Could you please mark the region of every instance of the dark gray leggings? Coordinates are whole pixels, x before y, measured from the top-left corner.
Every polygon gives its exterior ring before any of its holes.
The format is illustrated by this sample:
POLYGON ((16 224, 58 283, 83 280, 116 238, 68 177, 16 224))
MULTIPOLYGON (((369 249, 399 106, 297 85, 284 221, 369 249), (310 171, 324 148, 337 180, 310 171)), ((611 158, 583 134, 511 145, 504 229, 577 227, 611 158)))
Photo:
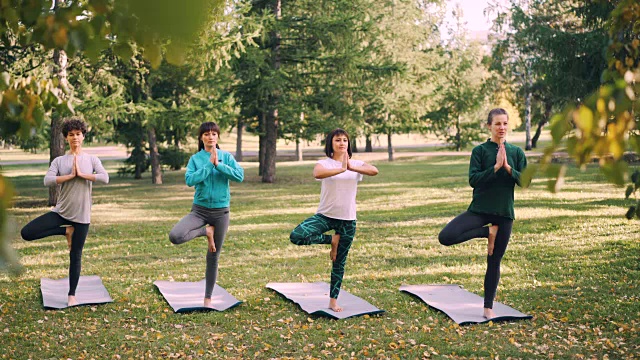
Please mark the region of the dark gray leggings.
POLYGON ((229 225, 229 208, 218 208, 212 209, 193 204, 191 212, 183 218, 174 226, 169 235, 170 241, 174 244, 181 244, 198 237, 206 236, 206 225, 210 225, 214 226, 214 240, 216 251, 212 253, 207 250, 206 263, 206 277, 205 298, 211 298, 214 286, 216 282, 218 266, 218 260, 229 225))
POLYGON ((496 237, 494 250, 492 255, 487 257, 487 268, 485 276, 484 285, 485 292, 484 297, 484 308, 492 308, 500 277, 500 263, 508 244, 512 230, 513 220, 502 216, 483 214, 478 214, 467 211, 459 215, 447 224, 438 237, 441 244, 448 246, 458 244, 474 238, 488 238, 489 234, 489 229, 486 224, 498 225, 499 229, 496 237))
POLYGON ((64 218, 55 212, 50 212, 34 219, 22 228, 21 233, 22 238, 27 241, 35 240, 54 235, 65 235, 66 231, 65 225, 74 227, 74 232, 72 236, 72 241, 70 253, 69 276, 69 296, 75 296, 75 294, 79 279, 81 270, 81 261, 84 244, 88 233, 89 224, 83 224, 70 221, 64 218))

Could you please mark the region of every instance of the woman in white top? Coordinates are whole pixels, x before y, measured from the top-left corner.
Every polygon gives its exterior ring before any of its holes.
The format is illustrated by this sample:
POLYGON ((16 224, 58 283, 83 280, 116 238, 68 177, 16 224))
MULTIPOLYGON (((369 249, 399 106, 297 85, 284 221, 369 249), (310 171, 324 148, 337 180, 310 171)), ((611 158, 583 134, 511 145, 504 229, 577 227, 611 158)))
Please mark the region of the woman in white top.
POLYGON ((320 203, 316 214, 305 220, 294 229, 290 236, 290 241, 297 245, 331 244, 330 257, 333 263, 331 277, 329 309, 339 312, 343 310, 337 303, 344 272, 347 256, 356 231, 356 201, 357 183, 362 180, 363 175, 375 176, 379 173, 376 167, 359 160, 350 160, 352 154, 348 132, 342 129, 335 129, 328 134, 325 146, 326 159, 319 160, 314 168, 313 174, 315 178, 322 181, 320 203), (328 235, 323 233, 334 229, 335 235, 328 235))
POLYGON ((78 118, 70 118, 62 123, 62 132, 70 147, 70 152, 53 160, 44 179, 45 186, 60 186, 60 193, 55 207, 49 212, 32 220, 21 231, 21 235, 24 240, 31 241, 54 235, 65 235, 70 252, 68 306, 77 305, 75 294, 81 271, 81 258, 90 223, 92 199, 91 195, 93 182, 108 183, 109 177, 98 157, 82 152, 82 145, 87 129, 86 124, 78 118))

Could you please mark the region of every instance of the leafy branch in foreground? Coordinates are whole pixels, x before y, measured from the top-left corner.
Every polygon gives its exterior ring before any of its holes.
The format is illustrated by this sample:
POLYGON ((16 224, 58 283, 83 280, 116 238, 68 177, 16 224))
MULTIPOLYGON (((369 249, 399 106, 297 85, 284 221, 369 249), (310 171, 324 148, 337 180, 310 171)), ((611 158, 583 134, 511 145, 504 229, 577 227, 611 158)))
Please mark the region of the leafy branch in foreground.
MULTIPOLYGON (((555 115, 551 121, 552 144, 546 148, 539 164, 530 166, 524 175, 529 181, 539 170, 551 178, 548 185, 550 191, 557 191, 561 188, 566 165, 553 164, 553 154, 559 150, 561 146, 566 146, 567 152, 581 168, 596 159, 602 172, 609 182, 621 186, 625 184, 629 171, 629 165, 624 155, 626 150, 630 149, 637 154, 640 150, 639 118, 640 102, 640 24, 640 4, 632 0, 619 1, 610 14, 608 22, 610 41, 607 50, 609 68, 603 74, 605 84, 578 106, 572 105, 567 106, 562 113, 555 115)), ((631 177, 633 184, 628 187, 625 194, 627 198, 638 189, 638 176, 636 171, 631 177)), ((627 218, 640 218, 640 201, 628 209, 627 218)), ((591 5, 599 3, 603 0, 590 0, 591 5)))

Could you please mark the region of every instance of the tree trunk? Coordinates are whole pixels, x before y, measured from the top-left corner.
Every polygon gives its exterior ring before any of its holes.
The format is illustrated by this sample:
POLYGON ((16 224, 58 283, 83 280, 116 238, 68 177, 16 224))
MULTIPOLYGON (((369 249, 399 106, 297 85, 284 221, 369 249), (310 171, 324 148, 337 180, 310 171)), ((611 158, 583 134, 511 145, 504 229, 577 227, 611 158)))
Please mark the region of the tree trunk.
POLYGON ((136 145, 132 151, 132 156, 136 156, 134 158, 135 168, 134 179, 142 179, 143 166, 146 165, 145 153, 143 149, 142 141, 136 145))
POLYGON ((298 136, 296 139, 296 160, 299 161, 303 161, 303 153, 300 140, 298 136))
POLYGON ((392 131, 393 130, 389 129, 387 134, 388 142, 388 159, 389 161, 393 161, 394 159, 393 155, 392 138, 392 131))
MULTIPOLYGON (((54 110, 51 117, 50 140, 50 158, 49 165, 56 158, 63 155, 65 150, 64 139, 61 130, 63 119, 61 115, 58 111, 54 110)), ((60 88, 68 92, 67 70, 67 54, 62 50, 55 50, 53 57, 56 71, 56 75, 59 80, 60 88)), ((54 186, 49 188, 49 194, 48 205, 52 206, 56 205, 59 194, 60 188, 59 186, 54 186)), ((63 91, 62 97, 66 98, 63 91)), ((57 7, 59 0, 55 4, 57 7)))
MULTIPOLYGON (((262 182, 267 183, 273 183, 276 179, 276 150, 278 126, 278 115, 279 93, 279 89, 273 89, 269 98, 269 109, 266 122, 266 138, 264 163, 262 177, 262 182)), ((275 74, 279 71, 281 63, 280 47, 281 45, 281 35, 278 31, 271 32, 272 48, 272 64, 275 74)), ((281 20, 281 0, 275 0, 273 4, 273 11, 276 21, 281 20)))
POLYGON ((151 167, 152 171, 152 184, 162 184, 162 175, 160 163, 160 159, 157 145, 156 136, 156 132, 154 127, 150 127, 148 131, 149 141, 151 167))
POLYGON ((369 134, 366 135, 365 152, 373 152, 372 145, 371 135, 369 134))
POLYGON ((456 129, 455 139, 455 143, 456 151, 461 151, 461 136, 460 121, 460 117, 459 115, 456 119, 455 127, 456 129))
POLYGON ((175 130, 174 133, 174 144, 177 149, 180 149, 181 147, 180 141, 179 138, 179 134, 178 130, 175 130))
MULTIPOLYGON (((52 115, 50 137, 50 157, 49 166, 52 162, 55 158, 64 155, 65 147, 64 142, 64 138, 61 131, 62 121, 63 121, 58 112, 54 112, 52 115)), ((55 186, 49 187, 49 193, 48 206, 55 206, 59 195, 60 188, 59 184, 55 186)))
POLYGON ((532 95, 527 85, 525 104, 525 129, 526 139, 525 150, 532 150, 531 127, 531 99, 532 95))
POLYGON ((549 122, 551 114, 552 106, 551 102, 547 100, 545 102, 545 110, 543 119, 541 119, 538 123, 535 135, 533 137, 531 142, 532 148, 536 148, 537 147, 537 143, 541 134, 541 131, 545 124, 549 122))
POLYGON ((242 135, 244 124, 243 120, 240 118, 238 118, 237 125, 237 133, 236 150, 235 157, 236 161, 243 161, 242 144, 242 135))
POLYGON ((358 151, 357 144, 357 140, 355 136, 351 139, 351 145, 352 153, 357 153, 358 151))
POLYGON ((264 172, 264 165, 266 150, 266 138, 265 134, 266 122, 266 113, 262 110, 260 114, 259 138, 259 151, 258 155, 259 167, 259 176, 262 176, 264 172))
MULTIPOLYGON (((303 154, 299 133, 301 132, 297 132, 296 139, 296 160, 299 161, 303 161, 303 154)), ((304 112, 300 112, 300 125, 304 124, 304 120, 305 116, 304 112)))
MULTIPOLYGON (((278 124, 278 110, 274 108, 267 113, 266 126, 267 124, 266 130, 264 152, 264 162, 262 176, 262 182, 267 183, 271 183, 275 182, 276 168, 276 148, 278 124)), ((273 100, 272 105, 274 105, 275 100, 273 100)))

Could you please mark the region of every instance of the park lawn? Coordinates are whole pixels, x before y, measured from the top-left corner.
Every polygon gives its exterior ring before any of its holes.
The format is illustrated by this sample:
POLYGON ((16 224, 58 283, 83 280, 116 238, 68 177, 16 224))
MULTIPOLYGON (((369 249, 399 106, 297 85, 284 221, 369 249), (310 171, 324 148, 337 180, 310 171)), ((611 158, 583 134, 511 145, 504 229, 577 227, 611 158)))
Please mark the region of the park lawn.
MULTIPOLYGON (((13 242, 26 269, 18 279, 0 274, 0 357, 9 359, 82 358, 258 358, 471 358, 475 357, 526 358, 635 358, 640 352, 640 227, 637 221, 626 221, 623 190, 606 184, 596 169, 569 169, 564 191, 556 195, 547 192, 544 180, 535 180, 530 189, 516 191, 516 223, 503 264, 497 300, 535 317, 531 320, 459 327, 443 314, 398 291, 400 284, 459 283, 472 292, 482 294, 486 241, 476 240, 452 247, 441 246, 437 240, 438 231, 453 217, 466 209, 472 194, 467 182, 468 157, 437 157, 377 163, 380 175, 361 182, 358 195, 358 230, 348 260, 343 288, 387 311, 379 316, 367 316, 338 321, 305 315, 297 306, 264 287, 267 282, 328 282, 330 270, 329 248, 321 246, 298 247, 288 242, 288 234, 298 223, 315 212, 319 197, 319 183, 311 177, 312 162, 301 165, 279 163, 277 184, 260 184, 255 165, 248 166, 245 183, 232 185, 231 226, 221 254, 218 283, 245 303, 226 312, 174 314, 152 284, 154 280, 198 281, 204 276, 206 239, 197 239, 179 246, 171 245, 167 235, 174 224, 190 210, 193 190, 184 186, 184 172, 165 172, 164 185, 152 186, 148 178, 140 181, 115 177, 116 164, 107 164, 113 176, 108 186, 95 186, 92 227, 84 250, 83 275, 99 274, 115 301, 111 304, 73 308, 62 311, 43 311, 39 287, 40 277, 62 278, 67 275, 68 254, 63 236, 26 243, 16 235, 13 242)), ((4 167, 19 191, 13 211, 19 228, 48 209, 42 179, 46 166, 4 167)))

